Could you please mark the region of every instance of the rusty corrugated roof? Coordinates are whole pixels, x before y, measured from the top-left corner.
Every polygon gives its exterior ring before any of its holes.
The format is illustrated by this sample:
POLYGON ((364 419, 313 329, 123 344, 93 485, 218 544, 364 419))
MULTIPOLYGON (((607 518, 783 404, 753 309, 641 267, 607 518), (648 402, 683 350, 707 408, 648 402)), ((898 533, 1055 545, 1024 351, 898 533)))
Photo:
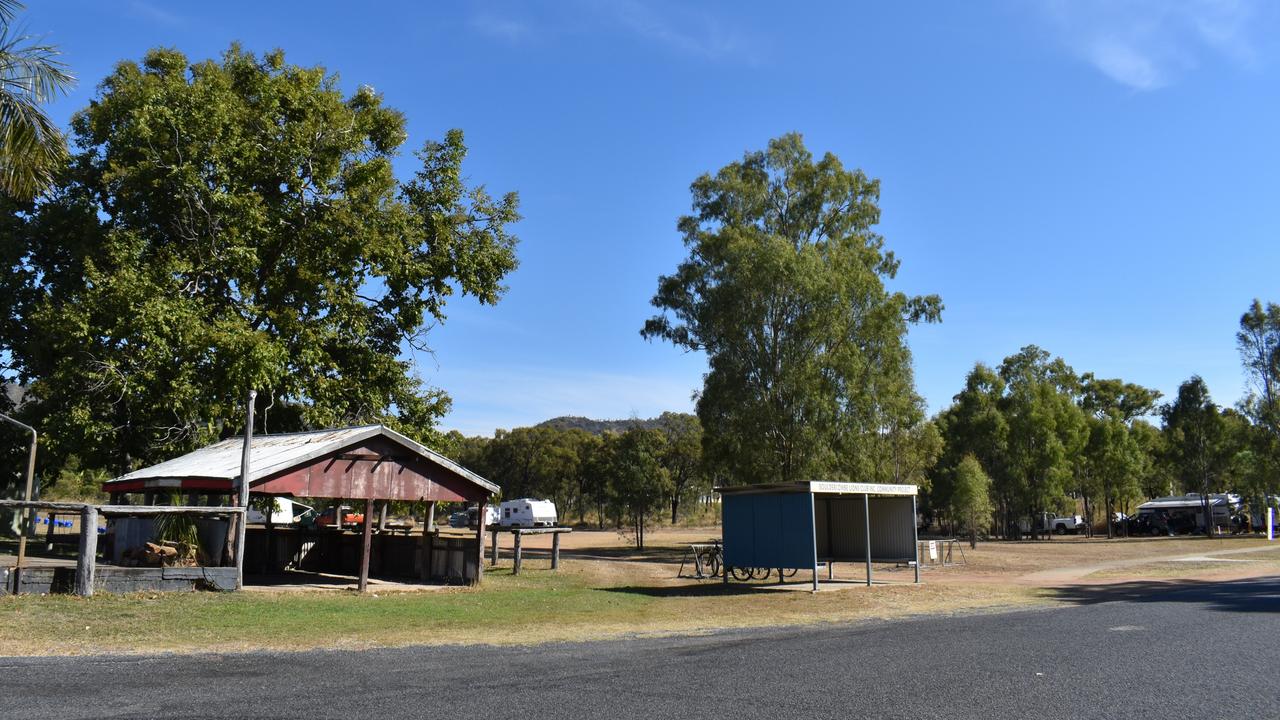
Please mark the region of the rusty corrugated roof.
MULTIPOLYGON (((397 432, 382 425, 368 425, 349 428, 254 436, 250 452, 250 482, 260 479, 375 436, 381 436, 496 493, 498 486, 462 466, 397 432)), ((170 460, 131 472, 112 481, 170 478, 210 478, 234 480, 239 478, 243 438, 233 437, 170 460)))

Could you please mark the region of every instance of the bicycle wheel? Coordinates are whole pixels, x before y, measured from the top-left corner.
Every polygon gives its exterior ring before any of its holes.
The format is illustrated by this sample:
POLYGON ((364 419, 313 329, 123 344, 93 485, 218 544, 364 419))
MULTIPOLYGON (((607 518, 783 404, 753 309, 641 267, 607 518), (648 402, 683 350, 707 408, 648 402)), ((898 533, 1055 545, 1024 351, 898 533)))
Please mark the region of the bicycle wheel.
POLYGON ((768 580, 772 571, 768 568, 753 568, 751 572, 752 579, 764 580, 768 580))
POLYGON ((791 568, 793 569, 785 569, 780 571, 784 577, 788 578, 793 577, 798 573, 798 569, 791 568))
POLYGON ((709 554, 708 564, 711 576, 715 577, 721 575, 721 562, 719 553, 713 552, 709 554))
POLYGON ((735 580, 744 581, 750 580, 753 576, 752 569, 733 566, 730 569, 730 573, 735 580))

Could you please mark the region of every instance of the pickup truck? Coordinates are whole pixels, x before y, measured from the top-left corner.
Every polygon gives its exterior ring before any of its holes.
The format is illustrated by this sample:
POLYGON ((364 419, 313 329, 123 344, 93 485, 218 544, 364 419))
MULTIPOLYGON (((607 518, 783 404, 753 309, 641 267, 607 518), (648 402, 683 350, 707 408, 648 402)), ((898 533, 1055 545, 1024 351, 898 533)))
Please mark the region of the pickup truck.
POLYGON ((1074 534, 1086 530, 1086 524, 1082 516, 1078 515, 1072 516, 1066 516, 1049 518, 1047 527, 1055 533, 1061 535, 1069 532, 1074 534))

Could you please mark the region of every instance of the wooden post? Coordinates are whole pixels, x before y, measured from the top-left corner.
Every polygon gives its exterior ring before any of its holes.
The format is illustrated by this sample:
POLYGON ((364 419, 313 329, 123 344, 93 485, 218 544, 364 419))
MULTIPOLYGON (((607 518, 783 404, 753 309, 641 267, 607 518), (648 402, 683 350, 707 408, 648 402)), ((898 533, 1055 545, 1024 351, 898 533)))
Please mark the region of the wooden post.
POLYGON ((498 530, 496 527, 491 530, 491 541, 490 564, 492 566, 496 566, 498 559, 498 554, 499 550, 498 543, 498 530))
MULTIPOLYGON (((238 493, 238 506, 247 509, 249 498, 250 466, 250 454, 253 432, 256 391, 250 390, 246 406, 246 425, 242 453, 238 493)), ((236 582, 235 589, 240 591, 243 587, 244 549, 247 521, 247 513, 240 515, 237 524, 235 550, 236 582)))
POLYGON ((872 570, 871 549, 870 545, 871 541, 869 507, 869 494, 864 493, 864 522, 866 550, 866 582, 867 586, 872 586, 872 570))
POLYGON ((424 581, 430 580, 431 576, 431 556, 432 532, 429 527, 424 527, 420 549, 420 579, 424 581))
POLYGON ((521 569, 522 555, 522 531, 517 528, 513 530, 514 540, 513 575, 518 575, 521 569))
POLYGON ((427 505, 426 528, 429 531, 435 531, 435 517, 437 509, 437 501, 430 501, 427 505))
POLYGON ((919 549, 918 526, 917 503, 916 496, 912 495, 912 502, 913 543, 915 555, 914 567, 915 583, 920 583, 920 560, 919 549))
POLYGON ((372 498, 366 498, 363 519, 363 527, 358 589, 362 593, 367 590, 371 547, 373 504, 372 498))
POLYGON ((551 570, 558 570, 559 564, 559 557, 560 539, 561 533, 557 532, 553 533, 552 547, 551 570))
POLYGON ((79 553, 77 559, 75 589, 76 594, 85 597, 93 596, 94 589, 97 543, 97 534, 98 517, 96 507, 87 504, 81 512, 80 521, 79 553))
POLYGON ((484 533, 486 524, 485 520, 486 500, 479 500, 477 508, 477 519, 476 540, 478 555, 476 569, 476 576, 475 580, 477 584, 482 580, 484 569, 484 533))
POLYGON ((47 511, 46 514, 47 521, 46 540, 46 552, 52 552, 54 548, 54 531, 56 524, 56 514, 52 511, 47 511))

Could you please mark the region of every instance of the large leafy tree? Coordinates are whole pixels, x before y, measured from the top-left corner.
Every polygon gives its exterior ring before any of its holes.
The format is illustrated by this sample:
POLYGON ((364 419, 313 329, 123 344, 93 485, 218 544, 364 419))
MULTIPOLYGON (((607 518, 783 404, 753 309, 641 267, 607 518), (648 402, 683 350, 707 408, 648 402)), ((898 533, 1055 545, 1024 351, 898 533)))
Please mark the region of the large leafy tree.
POLYGON ((1231 463, 1233 454, 1229 441, 1228 428, 1218 407, 1212 400, 1207 385, 1199 376, 1193 376, 1180 385, 1176 398, 1162 408, 1168 458, 1182 482, 1184 489, 1194 489, 1202 495, 1203 529, 1209 535, 1211 531, 1212 521, 1208 494, 1221 491, 1231 463))
POLYGON ((1248 453, 1241 458, 1242 479, 1246 479, 1241 490, 1249 493, 1256 513, 1263 512, 1268 502, 1267 498, 1280 492, 1277 479, 1280 475, 1280 305, 1255 299, 1248 310, 1241 317, 1237 343, 1249 389, 1241 404, 1241 409, 1253 426, 1240 430, 1241 442, 1248 446, 1248 453))
POLYGON ((1049 353, 1032 344, 1004 360, 999 371, 1007 389, 1001 405, 1009 429, 1007 448, 1008 476, 1014 485, 1014 495, 1020 497, 1022 506, 1035 517, 1040 513, 1057 511, 1063 503, 1075 469, 1074 461, 1084 448, 1088 438, 1085 416, 1074 401, 1080 379, 1061 358, 1051 358, 1049 353))
POLYGON ((954 488, 951 499, 952 511, 970 537, 971 548, 976 548, 978 532, 990 521, 993 508, 990 498, 991 478, 986 474, 981 465, 973 455, 965 455, 954 470, 954 488))
POLYGON ((67 157, 65 141, 61 131, 44 110, 43 105, 72 86, 75 80, 66 65, 59 60, 60 50, 15 30, 13 24, 23 4, 14 0, 0 0, 0 191, 18 201, 30 201, 48 187, 67 157))
POLYGON ((51 195, 3 237, 12 277, 23 278, 15 315, 0 343, 13 359, 18 378, 31 382, 32 412, 40 416, 54 455, 76 451, 87 464, 119 469, 164 457, 231 431, 242 414, 239 406, 248 387, 260 390, 260 426, 272 431, 382 421, 425 439, 449 402, 443 391, 421 386, 402 350, 425 347, 425 331, 445 318, 446 299, 459 292, 492 304, 503 294, 502 280, 516 265, 510 224, 518 219, 515 194, 496 198, 464 181, 461 167, 466 150, 460 130, 420 147, 416 174, 400 183, 391 168, 406 137, 404 117, 367 86, 346 95, 325 68, 289 65, 279 50, 260 57, 234 46, 220 60, 194 63, 174 50, 153 50, 140 62, 123 62, 102 82, 97 98, 71 121, 77 153, 51 195))
POLYGON ((665 339, 682 348, 706 352, 709 368, 697 406, 707 460, 732 482, 781 481, 848 474, 839 456, 848 444, 889 425, 912 426, 911 415, 919 413, 911 377, 911 358, 905 339, 908 323, 939 320, 942 306, 938 296, 911 297, 886 290, 885 281, 894 278, 900 264, 874 229, 879 219, 879 184, 858 170, 847 170, 832 153, 815 161, 798 134, 789 134, 692 183, 693 211, 677 223, 689 254, 672 275, 661 277, 652 304, 662 312, 645 323, 642 336, 665 339))
POLYGON ((606 473, 609 479, 610 500, 617 512, 629 520, 637 548, 643 549, 647 530, 652 516, 670 495, 673 489, 670 474, 662 462, 667 450, 667 437, 661 430, 636 427, 606 439, 607 457, 606 473))
POLYGON ((702 429, 697 417, 686 413, 664 412, 658 420, 658 428, 667 436, 661 460, 669 478, 671 489, 671 522, 673 526, 678 522, 680 508, 684 500, 690 499, 709 491, 707 476, 702 467, 702 429))
POLYGON ((1114 536, 1114 506, 1118 502, 1126 506, 1140 494, 1140 479, 1150 471, 1151 456, 1145 452, 1130 430, 1130 425, 1135 419, 1152 413, 1161 395, 1158 391, 1118 379, 1097 378, 1093 373, 1086 373, 1081 377, 1080 406, 1088 416, 1088 439, 1086 447, 1077 464, 1077 480, 1084 500, 1091 534, 1090 499, 1101 493, 1107 518, 1108 537, 1114 536))

